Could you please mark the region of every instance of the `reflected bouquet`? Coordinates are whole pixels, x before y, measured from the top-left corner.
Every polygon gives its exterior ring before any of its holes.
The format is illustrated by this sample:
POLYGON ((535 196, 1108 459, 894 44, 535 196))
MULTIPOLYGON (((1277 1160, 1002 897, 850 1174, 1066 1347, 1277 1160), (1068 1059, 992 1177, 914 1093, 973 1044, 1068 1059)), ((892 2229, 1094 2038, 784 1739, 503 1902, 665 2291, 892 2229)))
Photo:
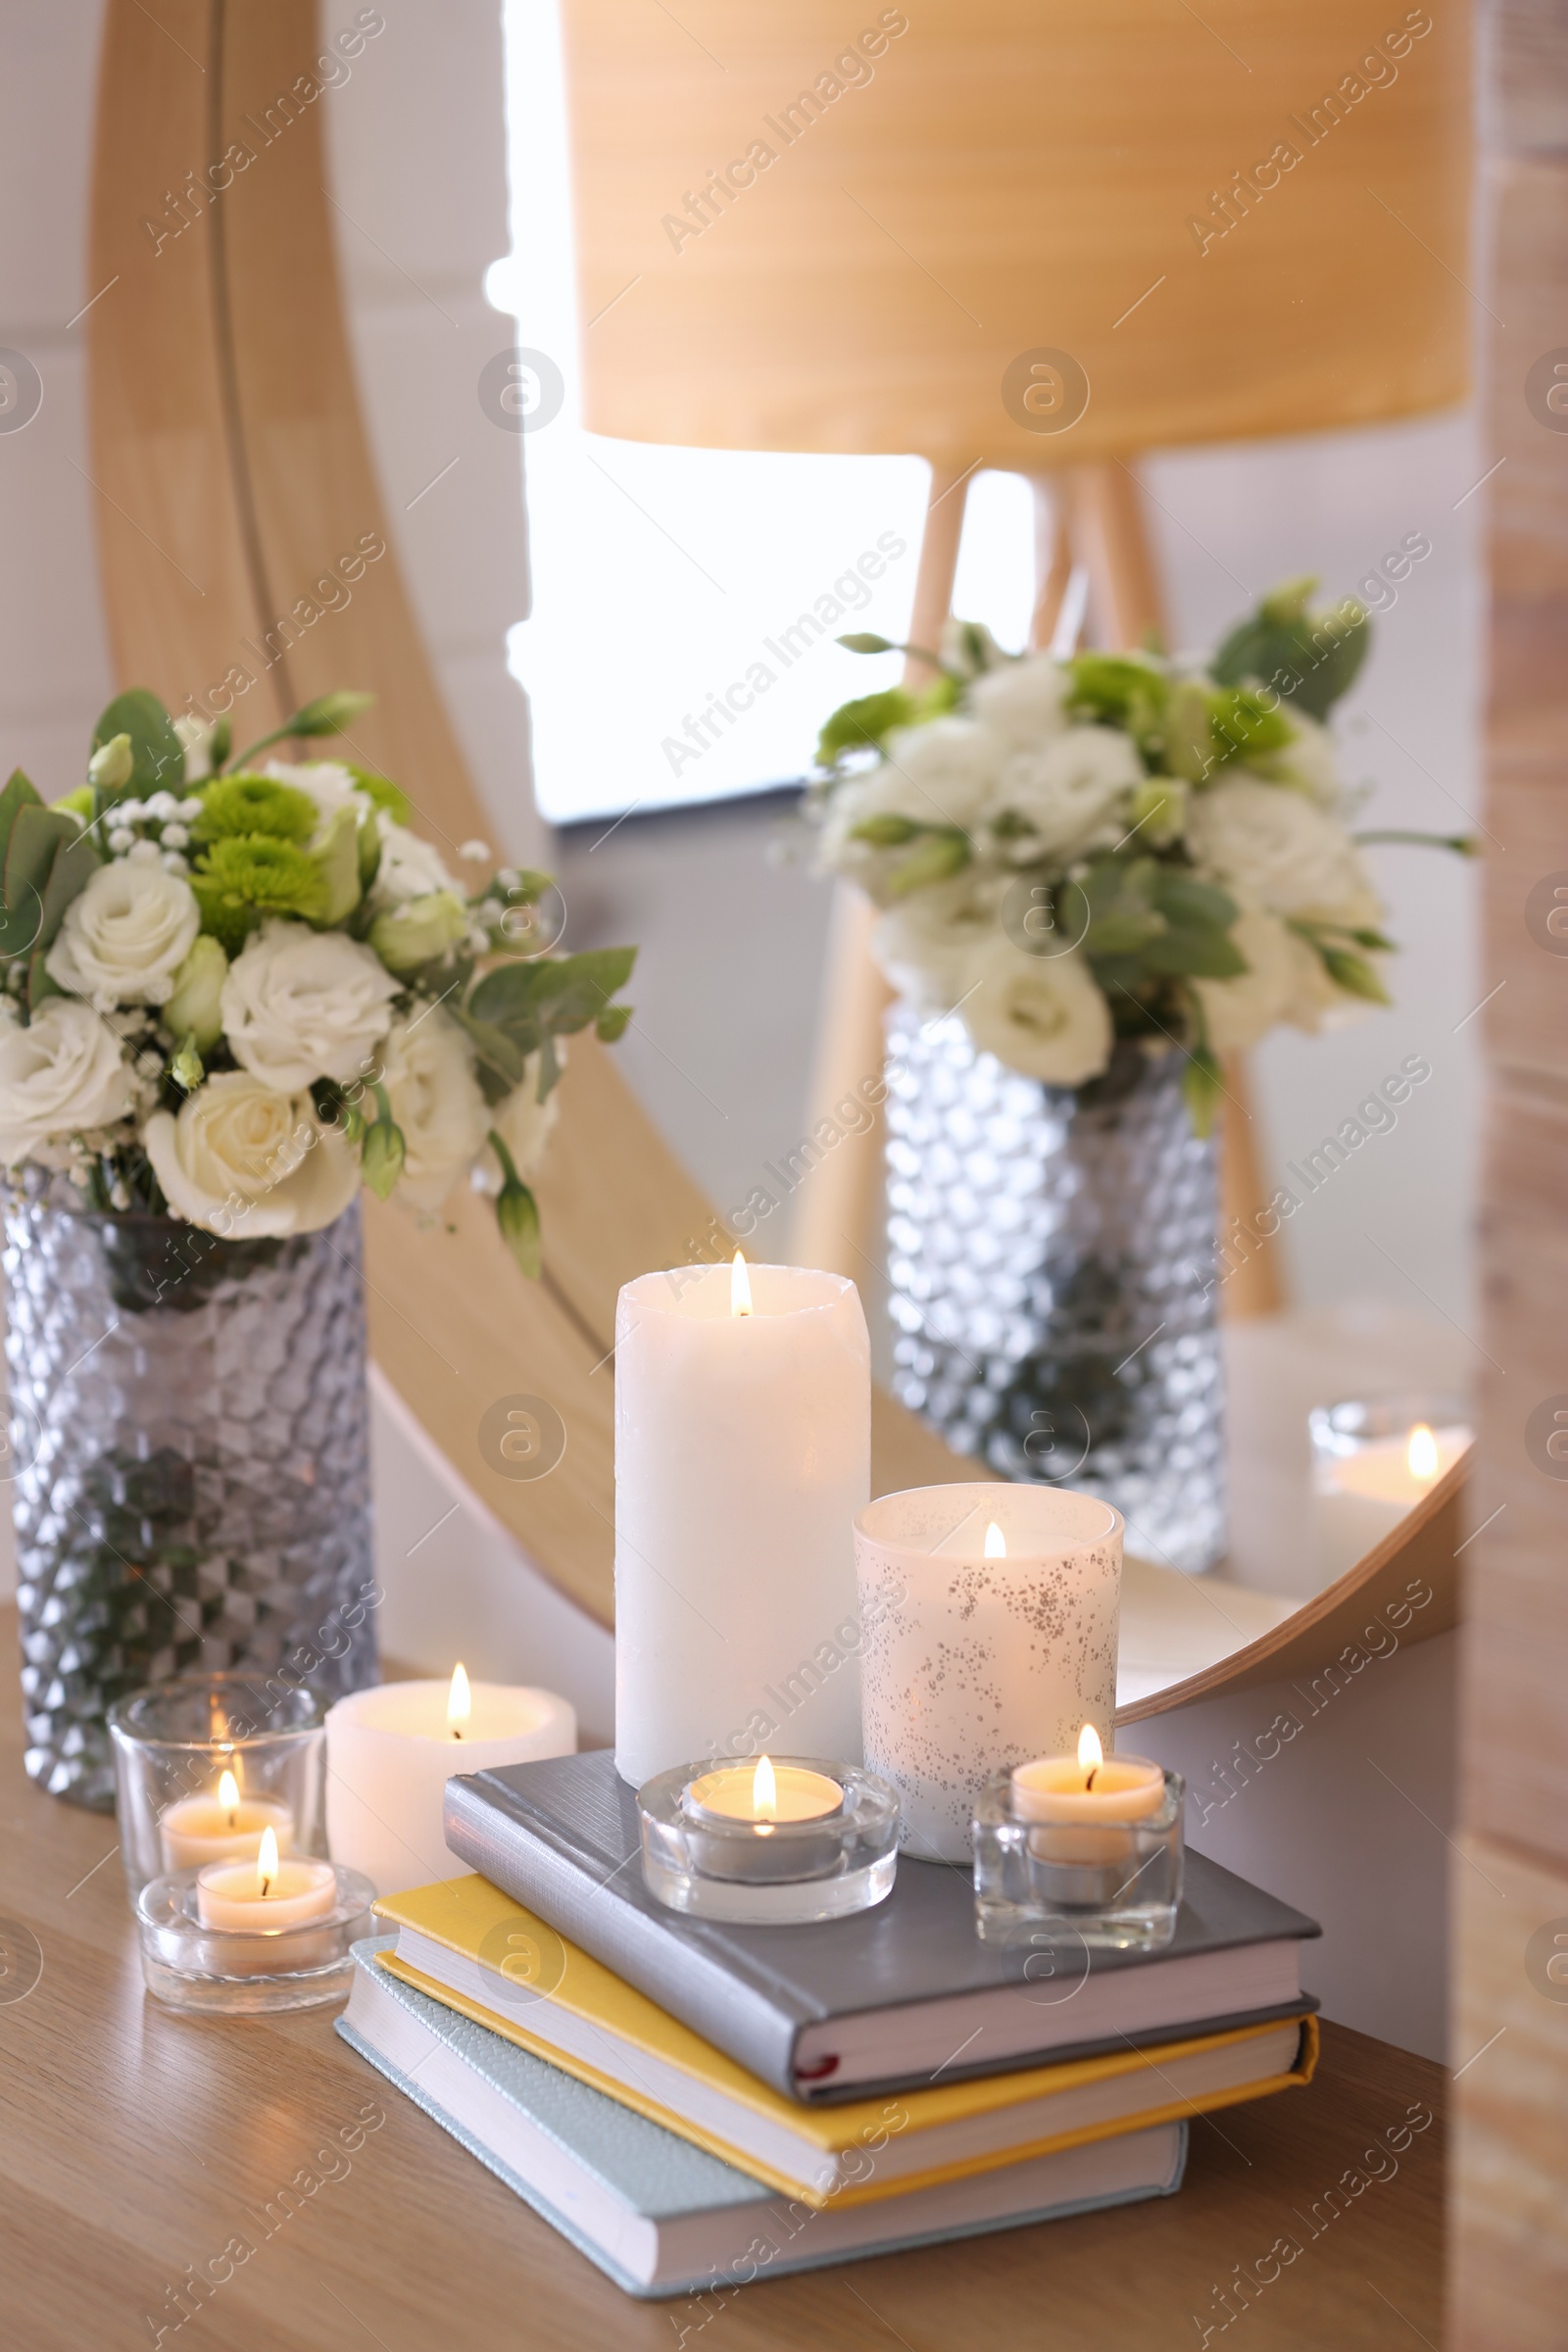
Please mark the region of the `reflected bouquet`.
POLYGON ((342 760, 265 758, 275 745, 338 735, 370 698, 341 693, 319 698, 229 764, 228 725, 172 718, 149 691, 122 693, 99 718, 85 784, 49 808, 19 769, 0 797, 0 1166, 41 1186, 63 1182, 97 1212, 168 1215, 230 1240, 260 1240, 318 1231, 346 1209, 361 1184, 432 1215, 464 1174, 494 1195, 500 1231, 525 1274, 539 1271, 539 1218, 530 1187, 553 1121, 564 1038, 591 1025, 608 1041, 622 1033, 630 1008, 612 1001, 629 977, 635 949, 556 955, 550 876, 493 864, 484 844, 465 844, 458 857, 486 870, 476 889, 459 883, 436 849, 409 827, 407 801, 389 779, 342 760))
MULTIPOLYGON (((1369 614, 1353 599, 1313 611, 1304 578, 1276 589, 1201 666, 1156 653, 1006 656, 981 626, 951 623, 926 692, 898 687, 844 705, 822 729, 811 800, 825 866, 859 882, 883 910, 873 948, 892 985, 926 1013, 958 1012, 976 1048, 1045 1083, 1078 1088, 1103 1072, 1118 1039, 1185 1055, 1184 1086, 1194 1126, 1206 1133, 1221 1092, 1220 1055, 1252 1045, 1282 1021, 1311 1031, 1387 997, 1380 967, 1393 947, 1360 850, 1369 840, 1430 838, 1353 831, 1326 714, 1354 679, 1369 647, 1369 614)), ((841 638, 855 652, 900 651, 878 636, 841 638)))

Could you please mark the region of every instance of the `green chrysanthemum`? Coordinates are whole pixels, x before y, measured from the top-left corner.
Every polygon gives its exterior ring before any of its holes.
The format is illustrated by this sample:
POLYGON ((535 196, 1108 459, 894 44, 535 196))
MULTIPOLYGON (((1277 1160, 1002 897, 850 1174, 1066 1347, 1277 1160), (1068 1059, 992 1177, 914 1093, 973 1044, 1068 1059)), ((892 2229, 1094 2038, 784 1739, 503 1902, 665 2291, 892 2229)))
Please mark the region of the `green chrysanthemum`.
POLYGON ((244 773, 213 781, 202 794, 203 810, 192 826, 193 839, 200 844, 215 843, 238 837, 264 837, 300 846, 309 841, 317 827, 319 812, 311 795, 269 778, 244 773))
POLYGON ((220 839, 213 844, 190 880, 201 909, 203 929, 217 938, 231 957, 239 952, 247 935, 268 915, 294 916, 311 922, 323 919, 325 895, 322 875, 318 864, 294 843, 255 835, 220 839))

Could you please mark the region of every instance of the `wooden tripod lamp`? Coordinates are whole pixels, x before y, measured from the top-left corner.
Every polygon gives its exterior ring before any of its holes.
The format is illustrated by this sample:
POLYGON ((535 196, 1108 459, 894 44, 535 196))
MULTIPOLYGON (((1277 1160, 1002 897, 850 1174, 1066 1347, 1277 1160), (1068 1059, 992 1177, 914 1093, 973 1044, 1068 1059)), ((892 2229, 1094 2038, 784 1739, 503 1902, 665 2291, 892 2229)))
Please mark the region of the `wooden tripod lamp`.
MULTIPOLYGON (((911 638, 929 644, 948 611, 967 476, 980 466, 1018 470, 1054 487, 1042 497, 1036 642, 1049 642, 1072 563, 1088 568, 1095 629, 1104 643, 1133 643, 1161 616, 1135 483, 1124 462, 1152 447, 1352 426, 1446 406, 1465 393, 1469 57, 1465 13, 1389 6, 1379 32, 1359 0, 1285 10, 1268 0, 937 0, 866 11, 861 30, 838 0, 686 0, 677 16, 641 0, 564 0, 584 338, 585 421, 609 436, 727 448, 924 455, 934 469, 911 638)), ((882 990, 867 957, 865 902, 841 891, 819 1046, 822 1102, 880 1064, 882 990)), ((801 1194, 796 1254, 854 1274, 860 1266, 878 1179, 875 1136, 833 1152, 801 1194)), ((1231 1176, 1252 1198, 1232 1134, 1231 1176)))

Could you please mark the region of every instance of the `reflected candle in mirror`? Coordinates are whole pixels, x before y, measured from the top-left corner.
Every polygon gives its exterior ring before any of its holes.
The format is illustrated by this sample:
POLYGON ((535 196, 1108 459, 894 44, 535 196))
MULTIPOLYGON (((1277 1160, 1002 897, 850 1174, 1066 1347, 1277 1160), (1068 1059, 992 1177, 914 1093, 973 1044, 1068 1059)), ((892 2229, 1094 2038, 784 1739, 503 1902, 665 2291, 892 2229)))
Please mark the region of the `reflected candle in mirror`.
POLYGON ((1469 1447, 1474 1433, 1456 1417, 1436 1422, 1416 1417, 1391 1432, 1375 1427, 1386 1416, 1361 1407, 1370 1426, 1363 1434, 1345 1424, 1358 1408, 1339 1405, 1313 1414, 1313 1521, 1318 1590, 1338 1579, 1392 1535, 1469 1447))

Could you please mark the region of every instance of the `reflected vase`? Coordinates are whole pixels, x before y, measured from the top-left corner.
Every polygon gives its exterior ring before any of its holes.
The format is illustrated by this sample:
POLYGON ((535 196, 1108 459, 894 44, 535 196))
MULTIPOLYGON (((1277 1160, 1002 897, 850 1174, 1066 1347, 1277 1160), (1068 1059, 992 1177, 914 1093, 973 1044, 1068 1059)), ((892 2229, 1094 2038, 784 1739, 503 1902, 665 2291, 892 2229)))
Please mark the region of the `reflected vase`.
POLYGON ((88 1212, 62 1178, 28 1181, 6 1194, 4 1262, 10 1403, 8 1468, 17 1544, 26 1772, 48 1791, 104 1811, 115 1803, 107 1712, 119 1697, 181 1674, 240 1668, 332 1698, 376 1679, 366 1343, 358 1203, 322 1232, 283 1239, 226 1241, 166 1218, 88 1212))
POLYGON ((1063 1485, 1103 1497, 1124 1514, 1128 1549, 1192 1574, 1214 1566, 1227 1544, 1222 1361, 1216 1321, 1217 1145, 1193 1134, 1181 1087, 1182 1057, 1119 1041, 1104 1074, 1079 1089, 1042 1085, 975 1048, 957 1016, 926 1020, 902 1004, 888 1016, 888 1261, 897 1395, 953 1445, 1009 1479, 1063 1485))

